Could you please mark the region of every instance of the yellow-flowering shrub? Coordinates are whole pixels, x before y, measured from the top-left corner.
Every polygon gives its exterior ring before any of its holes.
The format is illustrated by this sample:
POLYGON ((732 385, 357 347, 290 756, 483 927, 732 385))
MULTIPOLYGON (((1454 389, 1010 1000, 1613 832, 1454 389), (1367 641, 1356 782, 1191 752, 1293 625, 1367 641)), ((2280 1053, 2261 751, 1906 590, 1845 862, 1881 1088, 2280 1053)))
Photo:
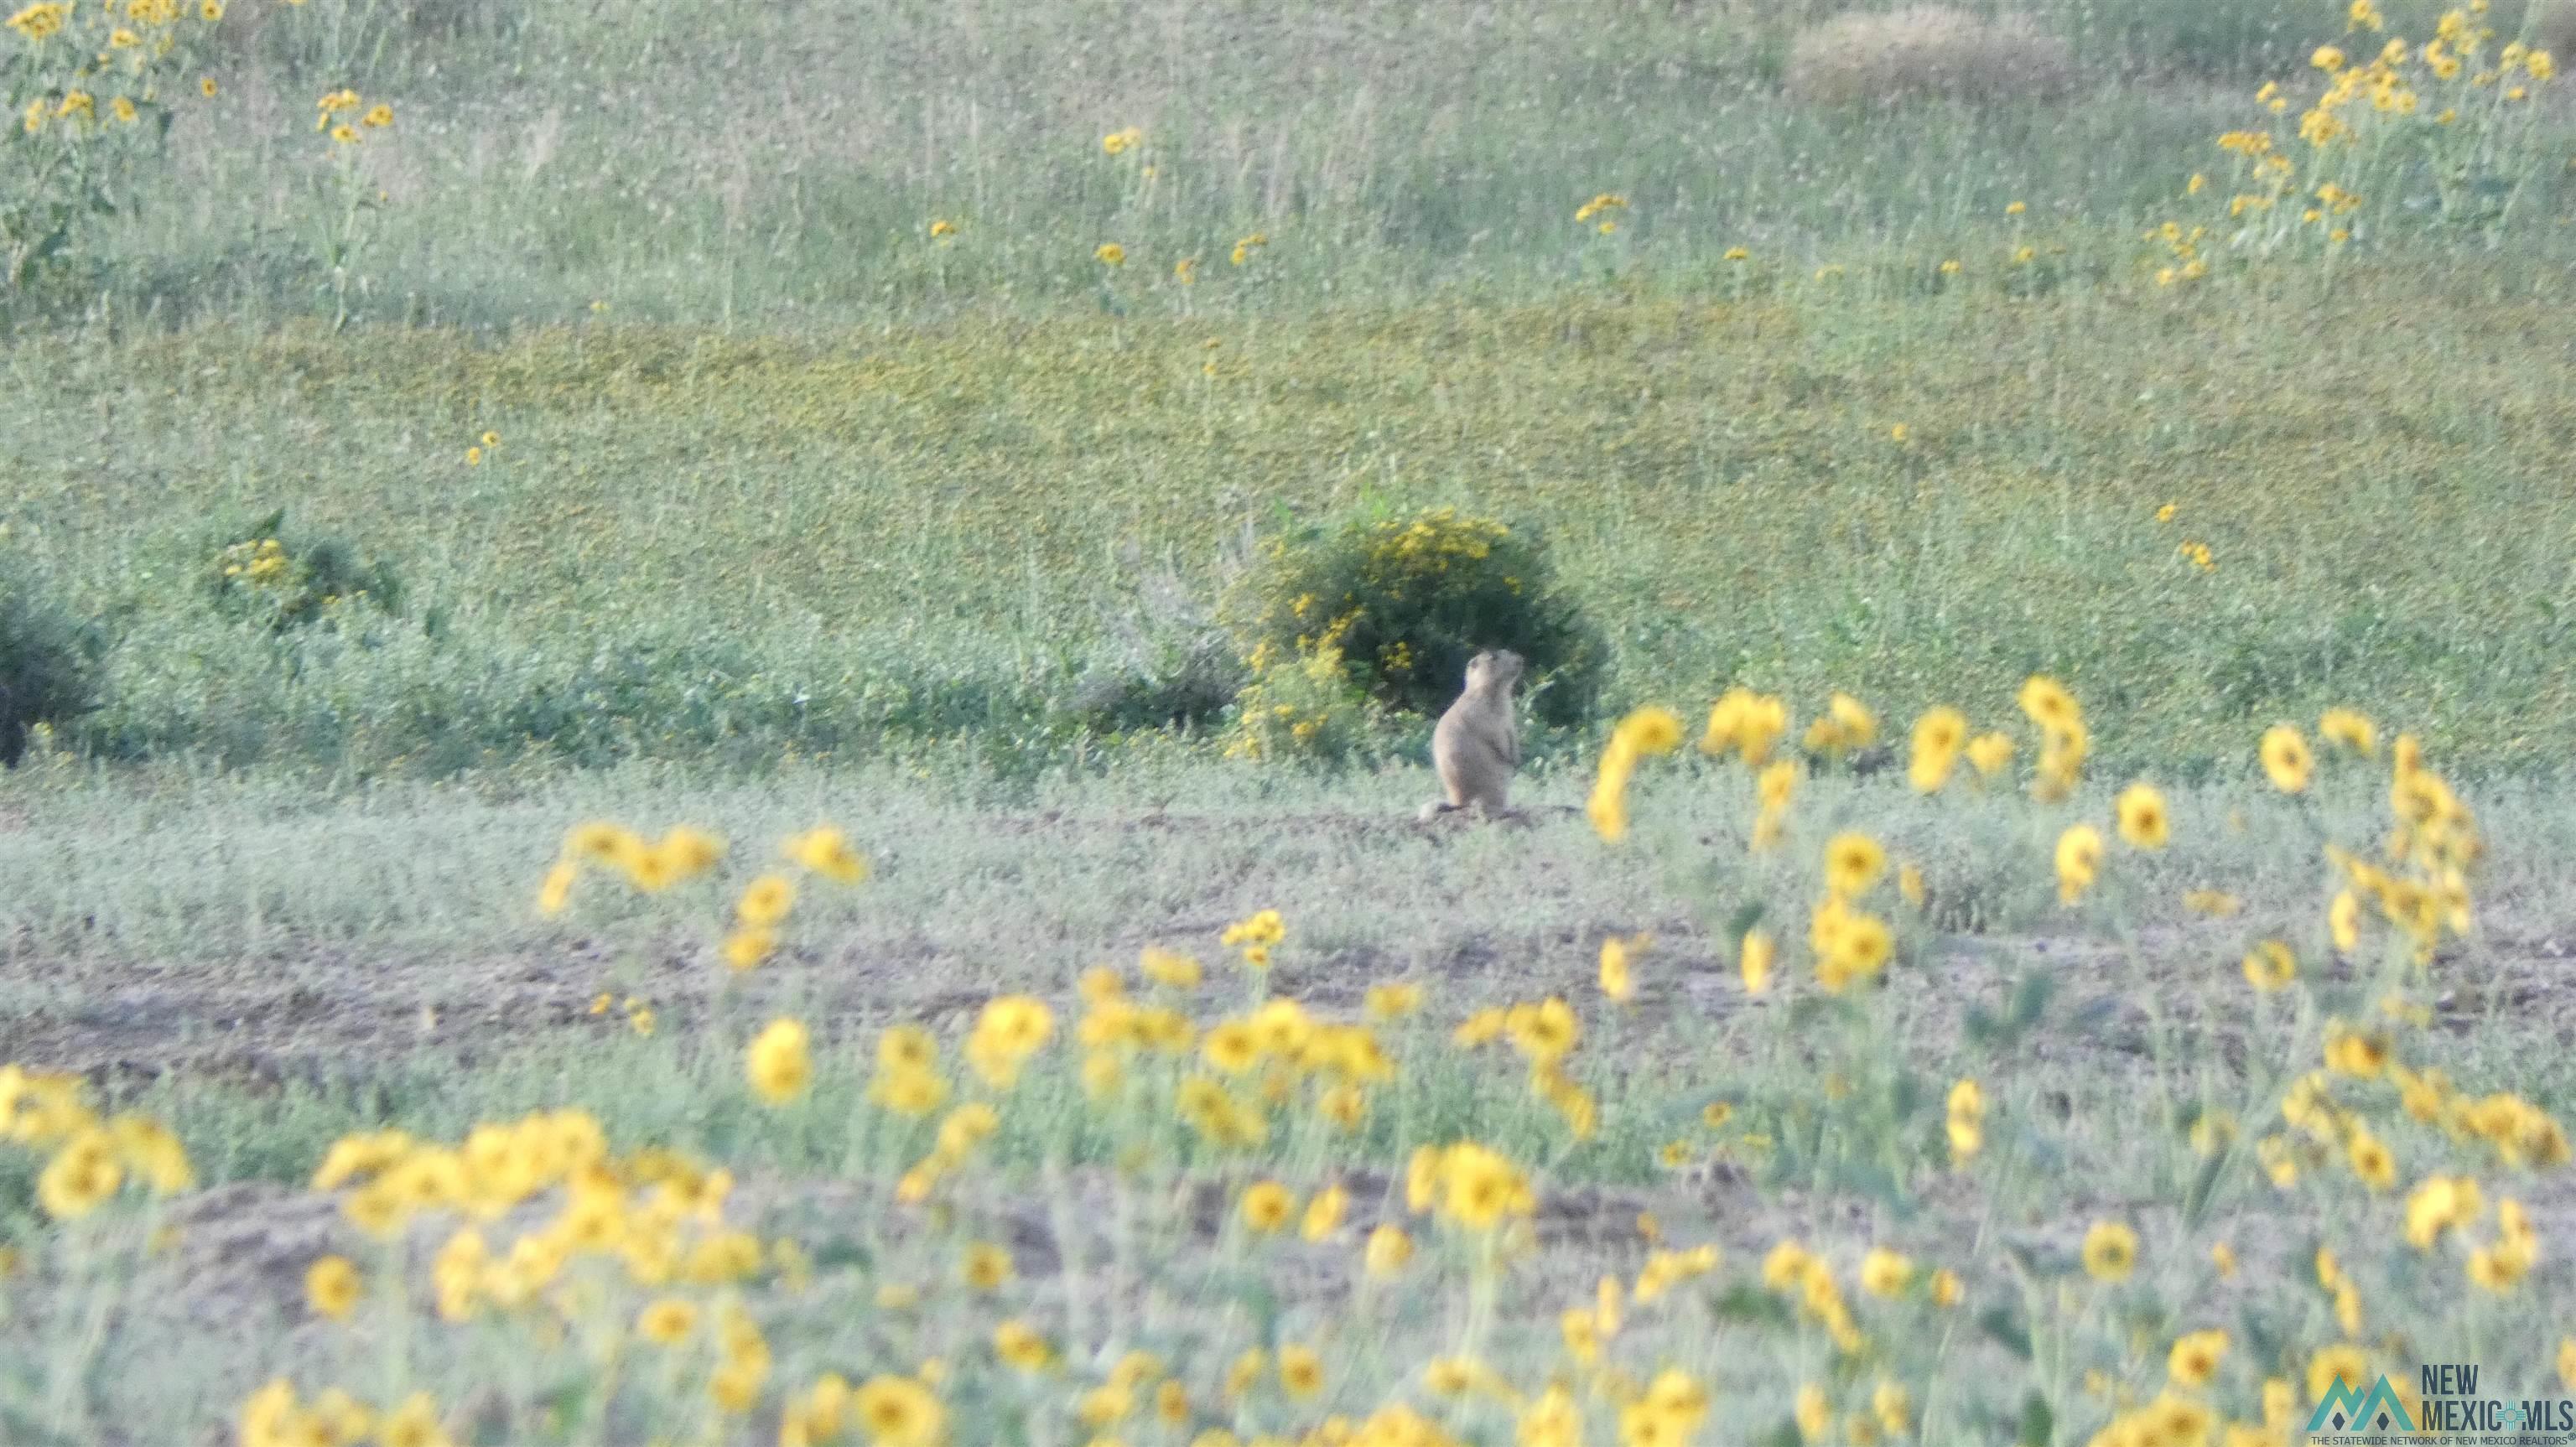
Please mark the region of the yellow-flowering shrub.
POLYGON ((1495 520, 1440 507, 1406 515, 1378 514, 1276 538, 1229 595, 1227 613, 1261 683, 1285 662, 1335 650, 1349 680, 1385 707, 1435 717, 1460 693, 1468 660, 1481 649, 1510 649, 1524 658, 1530 680, 1521 691, 1531 711, 1545 723, 1568 724, 1586 716, 1598 691, 1604 651, 1574 604, 1557 589, 1544 544, 1532 533, 1495 520))
POLYGON ((404 591, 399 574, 385 560, 362 557, 352 545, 333 537, 282 539, 283 510, 272 513, 220 547, 209 562, 204 581, 219 612, 281 632, 337 616, 350 609, 364 607, 390 614, 400 611, 404 591))
POLYGON ((10 14, 0 43, 0 94, 9 108, 5 163, 0 163, 0 286, 13 293, 26 287, 44 269, 77 259, 84 233, 128 209, 132 172, 158 159, 182 77, 206 31, 223 18, 222 0, 35 0, 10 14))
POLYGON ((2438 17, 2433 36, 2419 44, 2387 31, 2387 21, 2369 0, 2355 0, 2346 36, 2313 48, 2305 77, 2265 83, 2254 98, 2269 118, 2220 136, 2216 145, 2233 157, 2234 184, 2226 192, 2229 245, 2264 254, 2290 249, 2333 250, 2388 224, 2405 192, 2429 180, 2441 221, 2486 226, 2501 221, 2546 157, 2538 140, 2535 97, 2556 78, 2557 59, 2549 49, 2516 41, 2501 44, 2481 5, 2455 8, 2438 17))
POLYGON ((1325 759, 1343 759, 1379 734, 1386 721, 1386 710, 1354 681, 1342 649, 1326 643, 1284 655, 1259 646, 1250 660, 1254 676, 1235 696, 1226 748, 1227 757, 1258 760, 1300 756, 1325 759))

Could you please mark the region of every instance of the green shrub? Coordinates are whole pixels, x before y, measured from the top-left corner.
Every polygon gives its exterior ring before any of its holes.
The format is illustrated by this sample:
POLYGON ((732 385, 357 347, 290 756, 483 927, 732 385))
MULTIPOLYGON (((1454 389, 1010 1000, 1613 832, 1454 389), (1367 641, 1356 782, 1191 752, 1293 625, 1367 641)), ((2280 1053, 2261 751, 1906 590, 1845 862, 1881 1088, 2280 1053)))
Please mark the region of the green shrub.
POLYGON ((1442 507, 1405 517, 1367 516, 1277 539, 1234 590, 1227 610, 1258 679, 1329 649, 1352 682, 1384 707, 1435 716, 1458 695, 1468 660, 1481 648, 1509 648, 1527 660, 1524 694, 1535 717, 1551 725, 1571 724, 1587 716, 1599 691, 1604 648, 1555 583, 1543 542, 1534 532, 1442 507))
POLYGON ((30 728, 38 724, 59 724, 96 707, 99 643, 96 635, 40 596, 31 584, 0 565, 0 767, 15 767, 23 756, 30 728))
POLYGON ((400 612, 403 590, 399 575, 384 561, 362 557, 353 546, 337 538, 300 539, 291 544, 279 536, 284 517, 281 509, 219 545, 205 576, 217 610, 227 617, 256 623, 280 633, 365 606, 389 615, 400 612))
POLYGON ((173 95, 186 93, 182 80, 221 11, 160 0, 122 6, 49 0, 21 6, 12 0, 8 31, 0 34, 0 105, 6 105, 6 125, 0 125, 0 301, 26 289, 43 270, 86 258, 94 231, 133 209, 137 177, 162 166, 173 95))
POLYGON ((1063 690, 1059 707, 1085 728, 1114 732, 1195 724, 1214 719, 1226 710, 1245 681, 1243 663, 1213 613, 1174 573, 1161 571, 1122 582, 1106 620, 1106 634, 1063 690))
POLYGON ((1255 759, 1298 757, 1334 761, 1348 758, 1382 733, 1386 724, 1385 707, 1354 682, 1343 652, 1327 643, 1290 656, 1272 656, 1237 695, 1225 751, 1228 758, 1255 759))

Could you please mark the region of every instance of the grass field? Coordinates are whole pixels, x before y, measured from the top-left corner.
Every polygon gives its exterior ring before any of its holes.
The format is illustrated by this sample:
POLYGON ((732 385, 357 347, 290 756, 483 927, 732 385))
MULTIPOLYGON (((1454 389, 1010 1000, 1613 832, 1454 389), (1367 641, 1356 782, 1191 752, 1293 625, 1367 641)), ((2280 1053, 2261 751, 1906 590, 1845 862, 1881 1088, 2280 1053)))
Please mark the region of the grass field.
POLYGON ((2400 306, 2398 278, 2363 275, 2280 298, 2100 296, 2015 304, 1984 295, 1716 302, 1588 297, 1493 309, 1441 304, 1328 316, 946 323, 889 336, 726 339, 660 329, 559 330, 489 347, 443 333, 140 342, 107 360, 31 345, 15 447, 27 550, 121 632, 107 710, 86 723, 111 756, 198 752, 231 765, 309 762, 356 777, 493 764, 534 748, 582 762, 896 752, 1026 772, 1103 747, 1079 684, 1173 634, 1216 606, 1227 568, 1288 509, 1325 518, 1374 498, 1487 512, 1546 532, 1573 591, 1611 637, 1614 701, 1690 696, 1744 681, 1811 700, 1846 685, 1902 717, 1938 701, 1993 707, 2030 671, 2052 671, 2117 717, 2110 757, 2198 778, 2242 773, 2262 724, 2362 696, 2442 735, 2469 768, 2554 772, 2576 743, 2566 672, 2576 515, 2556 474, 2575 423, 2551 305, 2407 288, 2408 320, 2365 345, 2320 345, 2303 318, 2400 306), (198 581, 222 537, 281 506, 292 529, 347 538, 407 576, 406 614, 281 641, 212 614, 198 581), (97 426, 43 426, 68 391, 97 426), (462 460, 485 431, 504 439, 478 467, 462 460), (2176 554, 2187 539, 2212 549, 2207 572, 2176 554))
POLYGON ((2063 84, 1851 109, 1801 103, 1796 40, 1826 3, 833 6, 239 0, 214 10, 111 7, 11 23, 0 235, 15 263, 54 186, 81 218, 1 296, 0 718, 50 617, 96 692, 0 777, 0 1443, 769 1444, 1307 1447, 2296 1443, 2384 1375, 2413 1421, 2447 1420, 2431 1367, 2477 1365, 2481 1397, 2576 1411, 2569 1156, 2576 559, 2565 82, 2505 44, 2576 40, 2570 8, 2036 0, 2063 84), (1600 649, 1599 706, 1526 735, 1517 822, 1423 824, 1430 719, 1363 709, 1337 757, 1242 756, 1264 688, 1240 602, 1309 531, 1442 507, 1536 538, 1600 649), (1699 724, 1730 688, 1781 699, 1780 739, 1699 724), (1876 749, 1806 735, 1842 689, 1873 711, 1876 749), (2015 746, 1989 776, 1958 753, 1987 731, 2015 746))

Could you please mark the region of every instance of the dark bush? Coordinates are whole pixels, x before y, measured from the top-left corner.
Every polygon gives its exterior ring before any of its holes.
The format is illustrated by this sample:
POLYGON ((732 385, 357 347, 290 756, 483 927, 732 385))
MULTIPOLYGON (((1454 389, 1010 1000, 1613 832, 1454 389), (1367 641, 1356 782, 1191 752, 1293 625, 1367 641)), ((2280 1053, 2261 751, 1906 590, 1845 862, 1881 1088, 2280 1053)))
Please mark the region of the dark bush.
POLYGON ((61 724, 97 706, 98 657, 102 649, 97 634, 39 595, 32 583, 0 561, 0 766, 15 767, 23 757, 30 729, 36 724, 61 724))
POLYGON ((400 612, 404 594, 400 577, 386 561, 362 557, 352 545, 333 537, 287 539, 282 536, 283 510, 220 542, 205 577, 217 609, 225 615, 283 632, 363 607, 389 615, 400 612))

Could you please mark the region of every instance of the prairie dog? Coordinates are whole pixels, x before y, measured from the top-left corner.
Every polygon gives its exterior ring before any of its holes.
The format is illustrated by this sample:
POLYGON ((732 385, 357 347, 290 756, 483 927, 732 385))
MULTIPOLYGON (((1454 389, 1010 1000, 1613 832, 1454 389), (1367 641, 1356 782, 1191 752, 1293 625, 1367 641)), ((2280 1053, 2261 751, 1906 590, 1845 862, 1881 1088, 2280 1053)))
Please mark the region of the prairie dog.
POLYGON ((1425 806, 1420 815, 1426 821, 1455 810, 1472 808, 1492 818, 1508 813, 1508 789, 1521 757, 1512 692, 1523 670, 1523 658, 1509 650, 1490 650, 1477 653, 1467 666, 1465 690, 1437 723, 1432 744, 1433 761, 1446 796, 1425 806))

